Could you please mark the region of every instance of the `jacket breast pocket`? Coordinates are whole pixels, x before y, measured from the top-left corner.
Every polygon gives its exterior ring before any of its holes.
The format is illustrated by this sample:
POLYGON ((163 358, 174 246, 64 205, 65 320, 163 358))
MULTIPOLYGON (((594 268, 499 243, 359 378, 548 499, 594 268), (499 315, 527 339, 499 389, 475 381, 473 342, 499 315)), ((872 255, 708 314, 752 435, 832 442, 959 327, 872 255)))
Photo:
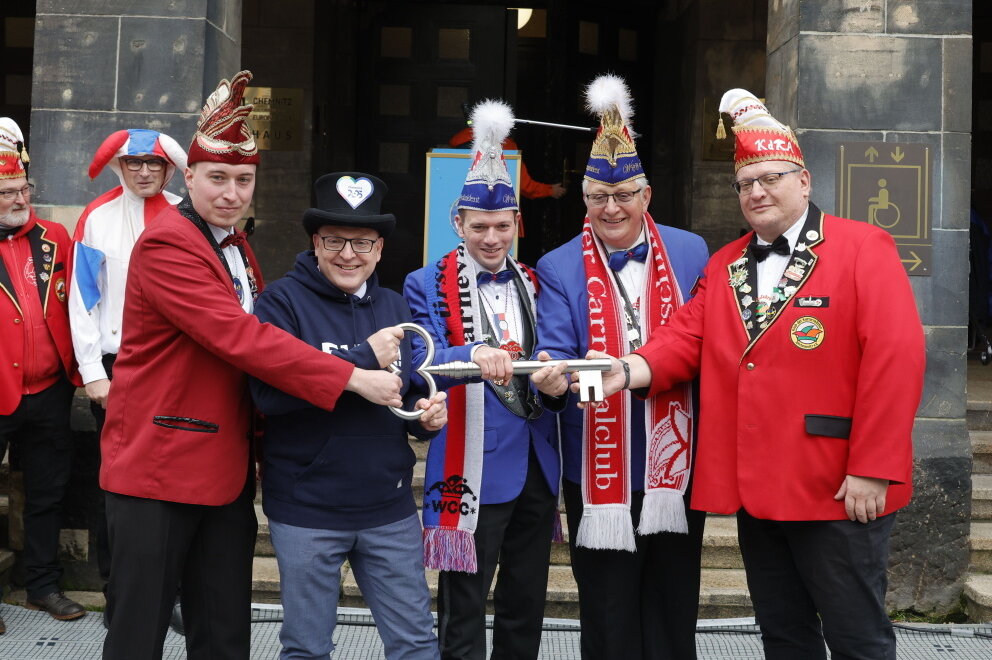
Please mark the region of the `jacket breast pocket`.
POLYGON ((805 417, 805 429, 808 434, 822 436, 844 439, 849 439, 852 426, 852 418, 840 416, 813 414, 807 414, 805 417))

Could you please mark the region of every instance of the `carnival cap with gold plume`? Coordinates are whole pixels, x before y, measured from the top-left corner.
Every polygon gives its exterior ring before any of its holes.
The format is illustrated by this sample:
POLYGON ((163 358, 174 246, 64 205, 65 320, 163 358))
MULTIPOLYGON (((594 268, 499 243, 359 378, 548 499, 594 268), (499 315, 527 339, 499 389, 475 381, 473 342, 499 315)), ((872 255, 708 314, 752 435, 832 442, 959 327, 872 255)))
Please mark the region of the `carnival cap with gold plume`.
POLYGON ((16 122, 8 117, 0 117, 0 179, 13 179, 27 176, 27 166, 30 160, 24 144, 24 138, 21 130, 16 122))
POLYGON ((515 123, 511 107, 500 100, 491 99, 482 101, 473 108, 471 115, 473 138, 472 150, 474 157, 457 204, 458 208, 490 212, 508 210, 518 210, 518 203, 503 155, 502 145, 515 123))
MULTIPOLYGON (((728 91, 723 95, 719 108, 720 113, 727 113, 733 121, 732 129, 735 136, 735 172, 750 164, 766 161, 789 161, 804 168, 804 160, 795 135, 791 129, 771 116, 765 105, 755 96, 747 90, 736 88, 728 91)), ((717 129, 716 138, 723 139, 726 135, 721 114, 717 129)))
POLYGON ((189 150, 187 161, 189 165, 204 161, 218 162, 232 164, 257 164, 259 160, 258 149, 247 119, 254 107, 250 104, 243 104, 242 100, 245 89, 252 76, 250 71, 245 70, 236 74, 231 81, 221 80, 216 89, 208 98, 200 114, 197 128, 189 150))
POLYGON ((610 185, 617 185, 644 176, 644 171, 635 146, 632 129, 633 107, 629 90, 624 80, 613 74, 606 74, 598 77, 586 87, 586 104, 589 111, 599 116, 600 126, 592 146, 584 177, 585 179, 610 185))

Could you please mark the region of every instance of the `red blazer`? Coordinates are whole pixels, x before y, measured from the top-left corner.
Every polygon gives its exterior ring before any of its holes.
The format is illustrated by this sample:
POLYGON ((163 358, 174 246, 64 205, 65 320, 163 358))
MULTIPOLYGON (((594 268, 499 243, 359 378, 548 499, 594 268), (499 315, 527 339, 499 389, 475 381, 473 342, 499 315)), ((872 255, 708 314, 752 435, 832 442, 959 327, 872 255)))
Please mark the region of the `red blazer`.
MULTIPOLYGON (((42 300, 47 324, 59 354, 64 370, 72 384, 81 385, 74 358, 68 318, 67 297, 72 243, 65 228, 57 223, 39 219, 32 208, 30 218, 11 241, 28 240, 31 246, 37 286, 42 300), (49 262, 53 266, 49 272, 43 268, 49 262), (45 256, 51 256, 51 262, 45 261, 45 256)), ((10 415, 18 407, 23 391, 23 370, 18 366, 24 362, 24 347, 23 316, 11 277, 21 275, 8 273, 4 261, 0 258, 0 366, 0 415, 10 415)))
MULTIPOLYGON (((326 410, 332 410, 355 366, 299 341, 287 333, 243 311, 228 272, 199 229, 170 206, 142 234, 133 251, 126 288, 122 344, 115 366, 104 431, 101 437, 101 487, 113 493, 192 504, 221 505, 232 502, 242 490, 249 474, 251 404, 246 373, 326 410)), ((258 272, 251 249, 245 245, 250 265, 258 272)))
POLYGON ((668 325, 655 331, 650 342, 639 350, 652 369, 651 394, 669 389, 674 383, 700 375, 700 420, 692 499, 692 508, 729 515, 743 506, 754 517, 775 520, 838 520, 846 518, 843 502, 832 499, 847 474, 888 479, 887 514, 907 504, 911 495, 913 422, 921 397, 925 358, 924 337, 911 287, 890 235, 865 223, 824 215, 812 205, 798 240, 810 249, 792 253, 786 284, 798 288, 777 310, 764 330, 755 318, 755 304, 745 305, 747 293, 757 298, 754 260, 745 252, 751 233, 721 249, 711 258, 695 298, 682 308, 668 325))

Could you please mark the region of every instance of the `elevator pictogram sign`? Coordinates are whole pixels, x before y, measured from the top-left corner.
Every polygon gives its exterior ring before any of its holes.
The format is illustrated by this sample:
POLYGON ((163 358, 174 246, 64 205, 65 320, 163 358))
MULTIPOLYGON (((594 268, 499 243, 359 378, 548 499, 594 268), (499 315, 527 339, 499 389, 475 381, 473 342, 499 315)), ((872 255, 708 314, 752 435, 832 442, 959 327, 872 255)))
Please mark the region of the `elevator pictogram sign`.
POLYGON ((837 203, 838 215, 874 224, 890 233, 896 242, 903 265, 910 276, 930 276, 931 270, 932 242, 930 228, 930 203, 931 155, 929 146, 920 144, 875 142, 840 143, 838 150, 837 203))

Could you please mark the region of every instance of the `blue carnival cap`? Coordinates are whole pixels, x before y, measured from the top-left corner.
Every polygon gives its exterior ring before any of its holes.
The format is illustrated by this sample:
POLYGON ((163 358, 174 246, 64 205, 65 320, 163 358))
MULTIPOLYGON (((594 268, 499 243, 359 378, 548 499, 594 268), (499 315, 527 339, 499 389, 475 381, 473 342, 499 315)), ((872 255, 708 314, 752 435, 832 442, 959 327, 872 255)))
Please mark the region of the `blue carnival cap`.
POLYGON ((474 157, 457 204, 458 208, 490 212, 506 210, 519 210, 513 186, 503 156, 502 145, 513 126, 514 120, 511 108, 500 100, 485 100, 476 105, 471 116, 473 135, 472 149, 474 157))
POLYGON ((585 179, 610 185, 617 185, 645 175, 631 132, 633 112, 629 90, 622 78, 612 74, 606 74, 595 79, 586 89, 587 108, 600 118, 600 127, 592 146, 584 177, 585 179))

